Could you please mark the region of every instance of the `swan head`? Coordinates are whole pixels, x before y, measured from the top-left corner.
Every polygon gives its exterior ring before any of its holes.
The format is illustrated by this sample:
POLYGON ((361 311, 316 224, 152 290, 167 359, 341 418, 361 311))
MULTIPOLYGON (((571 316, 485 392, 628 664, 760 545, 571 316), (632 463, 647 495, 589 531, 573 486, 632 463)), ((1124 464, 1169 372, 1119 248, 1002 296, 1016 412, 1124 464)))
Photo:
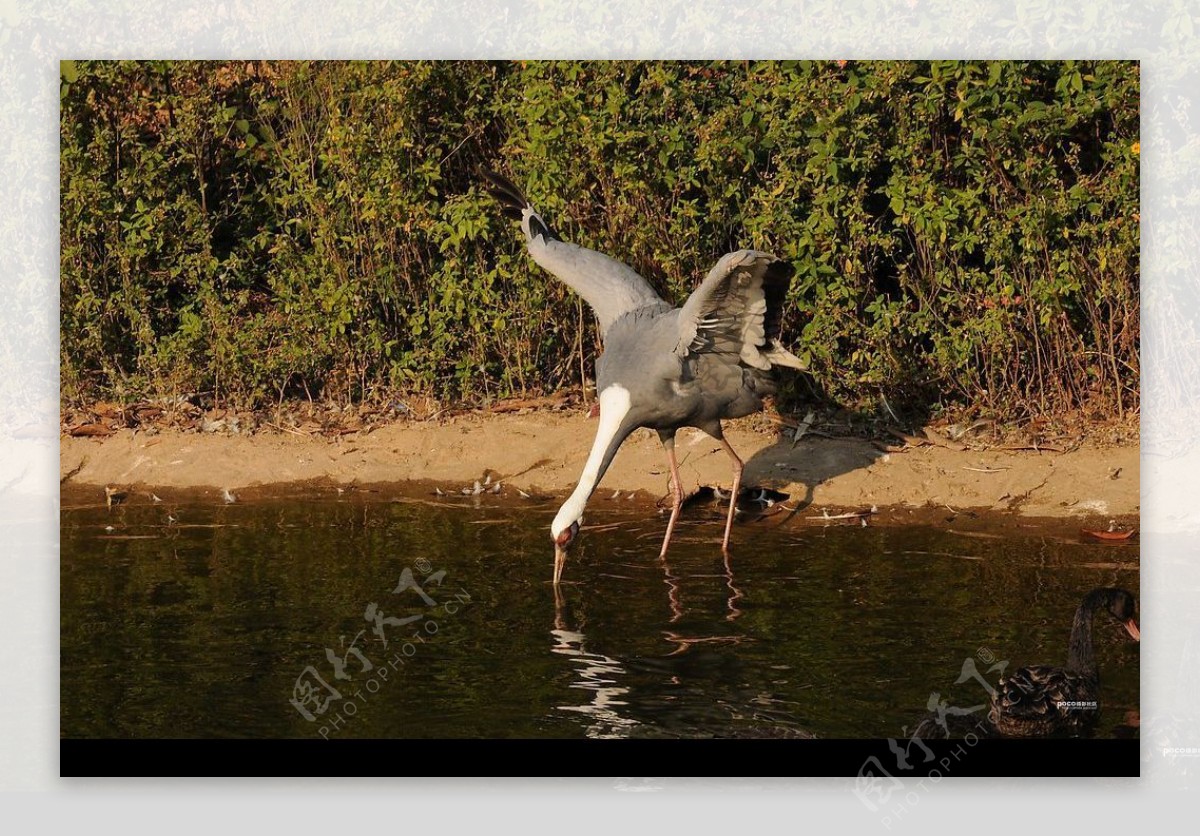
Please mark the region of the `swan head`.
POLYGON ((1140 629, 1135 617, 1135 599, 1129 591, 1117 588, 1112 588, 1106 591, 1106 603, 1108 611, 1120 622, 1133 640, 1140 642, 1140 629))

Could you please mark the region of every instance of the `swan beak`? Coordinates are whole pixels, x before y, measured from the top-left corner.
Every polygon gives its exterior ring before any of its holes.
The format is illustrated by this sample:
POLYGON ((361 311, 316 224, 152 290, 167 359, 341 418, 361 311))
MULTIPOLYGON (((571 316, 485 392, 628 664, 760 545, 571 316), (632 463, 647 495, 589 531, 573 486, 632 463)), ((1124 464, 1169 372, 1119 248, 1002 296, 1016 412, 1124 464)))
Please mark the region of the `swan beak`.
POLYGON ((1124 627, 1132 638, 1136 641, 1140 642, 1140 631, 1136 622, 1132 617, 1124 622, 1124 627))
POLYGON ((563 567, 566 559, 566 549, 556 543, 555 546, 555 556, 553 582, 556 588, 559 585, 563 567))

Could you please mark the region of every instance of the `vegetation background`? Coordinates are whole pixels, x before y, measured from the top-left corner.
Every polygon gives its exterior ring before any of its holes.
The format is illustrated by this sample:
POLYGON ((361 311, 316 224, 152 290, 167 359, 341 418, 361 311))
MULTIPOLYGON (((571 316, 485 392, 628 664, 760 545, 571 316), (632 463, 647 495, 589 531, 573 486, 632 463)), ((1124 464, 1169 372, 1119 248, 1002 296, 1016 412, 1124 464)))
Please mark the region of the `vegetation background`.
POLYGON ((680 302, 721 253, 750 246, 774 252, 797 267, 784 325, 785 343, 811 361, 813 392, 845 404, 930 413, 952 407, 1019 420, 1082 412, 1093 418, 1124 418, 1139 411, 1139 66, 1129 61, 995 62, 469 62, 75 62, 61 66, 61 371, 63 404, 186 398, 211 406, 255 409, 294 397, 368 405, 413 392, 472 404, 577 386, 599 348, 591 316, 569 292, 528 260, 514 225, 501 217, 475 176, 481 166, 509 172, 566 238, 627 261, 667 297, 680 302))

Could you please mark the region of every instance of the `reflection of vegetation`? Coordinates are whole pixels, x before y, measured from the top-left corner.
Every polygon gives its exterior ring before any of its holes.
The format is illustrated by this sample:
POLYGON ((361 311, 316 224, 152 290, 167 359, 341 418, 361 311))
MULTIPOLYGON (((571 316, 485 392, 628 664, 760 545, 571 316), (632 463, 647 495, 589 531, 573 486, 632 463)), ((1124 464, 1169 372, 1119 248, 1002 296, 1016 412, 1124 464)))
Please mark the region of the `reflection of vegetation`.
POLYGON ((592 331, 577 345, 577 304, 522 256, 519 241, 476 186, 474 173, 481 164, 511 171, 571 238, 625 258, 667 295, 678 300, 722 251, 750 244, 779 253, 798 267, 787 331, 830 393, 852 402, 886 394, 891 403, 925 407, 943 400, 1043 413, 1084 405, 1114 415, 1138 404, 1138 67, 1132 62, 424 63, 66 62, 62 90, 62 369, 66 398, 208 392, 218 401, 253 404, 297 393, 340 400, 373 399, 396 388, 475 399, 577 383, 573 352, 594 353, 592 331))

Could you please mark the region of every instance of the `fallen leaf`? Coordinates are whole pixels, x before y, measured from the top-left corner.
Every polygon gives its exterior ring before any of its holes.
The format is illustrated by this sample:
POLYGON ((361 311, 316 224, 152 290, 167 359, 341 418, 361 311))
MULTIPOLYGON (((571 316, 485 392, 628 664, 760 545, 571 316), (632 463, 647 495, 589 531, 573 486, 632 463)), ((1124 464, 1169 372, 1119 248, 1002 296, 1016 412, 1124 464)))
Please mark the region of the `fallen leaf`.
POLYGON ((123 412, 122 408, 117 405, 110 402, 97 402, 92 407, 92 411, 98 415, 105 418, 120 418, 123 412))
POLYGON ((67 429, 67 434, 74 437, 91 437, 112 435, 114 431, 109 427, 101 423, 89 423, 67 429))
POLYGON ((929 439, 906 433, 894 427, 885 428, 889 434, 903 441, 907 444, 913 447, 920 447, 933 444, 929 439))
POLYGON ((1131 530, 1123 532, 1112 532, 1096 530, 1081 529, 1081 535, 1085 537, 1089 537, 1100 540, 1109 541, 1124 541, 1128 540, 1135 534, 1137 530, 1131 530))
POLYGON ((497 413, 517 412, 521 410, 542 408, 547 409, 560 409, 566 406, 569 400, 568 396, 564 394, 535 398, 510 399, 497 402, 490 407, 490 412, 497 413))

